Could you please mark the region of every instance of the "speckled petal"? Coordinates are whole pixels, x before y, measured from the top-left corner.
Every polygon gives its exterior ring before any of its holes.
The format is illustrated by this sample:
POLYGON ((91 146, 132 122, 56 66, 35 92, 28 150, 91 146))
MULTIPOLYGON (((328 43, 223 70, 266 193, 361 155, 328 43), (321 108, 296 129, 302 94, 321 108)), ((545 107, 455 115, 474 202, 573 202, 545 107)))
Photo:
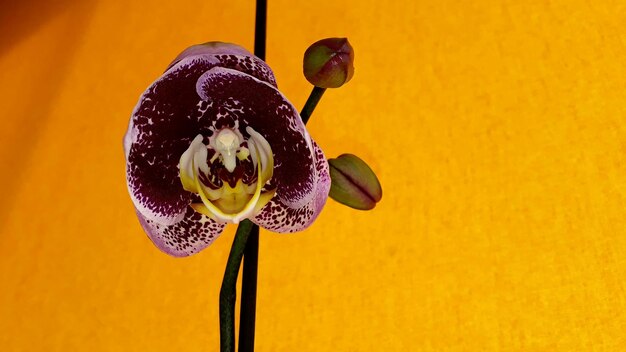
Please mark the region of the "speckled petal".
POLYGON ((328 163, 322 151, 317 144, 313 141, 316 159, 315 165, 316 175, 316 181, 314 195, 310 202, 300 207, 294 208, 288 206, 281 202, 278 196, 281 188, 277 188, 277 196, 270 201, 252 221, 261 227, 274 232, 287 233, 303 230, 313 223, 323 208, 326 202, 330 188, 331 182, 328 163))
POLYGON ((185 52, 180 53, 181 59, 176 60, 168 67, 168 71, 174 69, 182 65, 192 65, 200 63, 209 62, 214 63, 214 66, 229 68, 246 73, 260 80, 268 83, 275 87, 277 86, 275 78, 271 69, 264 61, 249 53, 243 48, 233 45, 233 47, 239 47, 237 50, 231 48, 225 51, 203 48, 191 49, 195 47, 191 47, 185 51, 190 50, 186 55, 185 52))
POLYGON ((227 68, 216 67, 206 72, 198 81, 197 90, 199 95, 221 108, 221 124, 228 125, 237 120, 241 132, 249 125, 268 141, 274 155, 275 167, 273 181, 280 191, 277 195, 282 203, 290 207, 299 208, 310 202, 314 194, 315 186, 315 170, 313 150, 310 137, 297 111, 287 99, 274 87, 247 74, 227 68))
POLYGON ((191 56, 204 55, 231 55, 248 56, 253 57, 254 55, 244 48, 235 44, 215 41, 194 45, 189 47, 182 52, 172 61, 168 67, 168 69, 183 59, 191 56))
POLYGON ((208 137, 211 133, 209 127, 214 126, 222 108, 218 105, 201 98, 196 91, 196 83, 203 74, 212 68, 218 66, 239 70, 271 84, 274 80, 272 72, 266 64, 254 57, 230 55, 202 55, 186 57, 177 63, 147 89, 141 97, 131 117, 128 130, 124 139, 124 145, 127 164, 127 182, 131 198, 137 210, 143 214, 146 219, 167 225, 173 224, 181 220, 190 202, 190 194, 183 189, 178 176, 178 164, 180 157, 198 133, 208 137))
POLYGON ((204 215, 196 212, 189 206, 182 220, 172 225, 161 225, 153 221, 147 219, 137 210, 137 215, 144 230, 155 245, 164 252, 175 257, 184 257, 198 252, 210 245, 221 233, 226 225, 217 222, 204 215))

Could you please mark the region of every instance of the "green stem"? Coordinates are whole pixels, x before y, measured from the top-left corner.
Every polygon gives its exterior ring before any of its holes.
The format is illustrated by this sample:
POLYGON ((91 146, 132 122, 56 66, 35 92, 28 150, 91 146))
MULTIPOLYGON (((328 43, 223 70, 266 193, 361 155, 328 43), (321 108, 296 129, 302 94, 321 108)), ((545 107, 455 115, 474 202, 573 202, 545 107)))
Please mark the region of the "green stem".
POLYGON ((252 222, 246 219, 239 224, 230 252, 225 271, 220 293, 220 304, 219 308, 220 314, 220 352, 235 352, 235 317, 236 287, 238 275, 247 241, 253 226, 252 222))
POLYGON ((323 95, 327 88, 323 88, 315 86, 309 96, 304 106, 300 115, 305 126, 313 112, 323 95))

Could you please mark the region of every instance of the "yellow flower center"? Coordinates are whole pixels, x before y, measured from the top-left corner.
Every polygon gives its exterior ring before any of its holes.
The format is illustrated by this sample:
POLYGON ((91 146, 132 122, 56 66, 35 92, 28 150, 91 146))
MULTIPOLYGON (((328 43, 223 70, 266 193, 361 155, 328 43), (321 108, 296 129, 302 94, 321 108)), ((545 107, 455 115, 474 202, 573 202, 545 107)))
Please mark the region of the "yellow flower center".
POLYGON ((218 221, 238 223, 243 219, 256 215, 269 201, 274 196, 275 190, 267 190, 263 188, 273 175, 274 162, 271 147, 265 138, 248 126, 246 130, 250 137, 246 140, 237 129, 225 128, 214 133, 209 139, 209 146, 203 143, 204 138, 200 133, 195 137, 188 148, 181 156, 179 164, 181 182, 184 189, 200 196, 202 203, 191 203, 193 209, 218 221))

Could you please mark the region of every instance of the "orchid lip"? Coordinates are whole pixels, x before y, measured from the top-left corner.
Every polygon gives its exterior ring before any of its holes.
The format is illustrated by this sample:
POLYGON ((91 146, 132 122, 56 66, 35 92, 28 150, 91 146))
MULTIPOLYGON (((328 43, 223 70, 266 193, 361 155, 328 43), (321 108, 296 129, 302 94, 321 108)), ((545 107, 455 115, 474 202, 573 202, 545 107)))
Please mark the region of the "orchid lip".
POLYGON ((180 179, 184 189, 200 196, 202 203, 195 203, 190 205, 194 210, 210 217, 216 221, 238 223, 243 219, 255 216, 271 199, 275 192, 264 188, 273 175, 274 162, 271 147, 265 138, 251 127, 247 127, 246 131, 249 135, 247 141, 237 128, 224 128, 215 132, 210 136, 208 145, 203 144, 204 136, 200 133, 193 139, 188 148, 181 156, 179 164, 180 179))

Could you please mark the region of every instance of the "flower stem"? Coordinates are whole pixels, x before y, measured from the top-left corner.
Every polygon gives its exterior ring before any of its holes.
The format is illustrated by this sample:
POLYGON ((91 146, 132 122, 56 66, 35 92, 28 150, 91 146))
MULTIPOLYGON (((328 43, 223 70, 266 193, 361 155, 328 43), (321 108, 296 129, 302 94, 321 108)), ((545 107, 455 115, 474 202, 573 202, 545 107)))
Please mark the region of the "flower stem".
POLYGON ((266 33, 267 11, 267 0, 256 0, 255 30, 254 55, 261 59, 261 60, 265 60, 266 50, 266 33))
POLYGON ((238 275, 247 241, 253 226, 252 222, 246 219, 239 224, 230 252, 225 271, 220 293, 220 304, 219 308, 220 314, 220 352, 234 352, 235 348, 235 317, 236 287, 238 275))
POLYGON ((315 86, 309 96, 304 106, 300 115, 305 126, 313 112, 323 95, 327 88, 323 88, 315 86))
MULTIPOLYGON (((255 328, 258 267, 259 229, 257 225, 253 225, 245 248, 242 281, 242 295, 240 315, 239 346, 239 352, 254 352, 255 328)), ((256 0, 255 29, 254 54, 262 60, 265 60, 266 52, 267 0, 256 0)))
POLYGON ((259 229, 258 225, 253 225, 252 229, 245 248, 242 284, 242 295, 240 317, 239 342, 239 352, 250 352, 254 351, 255 328, 256 306, 257 281, 258 263, 259 229))

